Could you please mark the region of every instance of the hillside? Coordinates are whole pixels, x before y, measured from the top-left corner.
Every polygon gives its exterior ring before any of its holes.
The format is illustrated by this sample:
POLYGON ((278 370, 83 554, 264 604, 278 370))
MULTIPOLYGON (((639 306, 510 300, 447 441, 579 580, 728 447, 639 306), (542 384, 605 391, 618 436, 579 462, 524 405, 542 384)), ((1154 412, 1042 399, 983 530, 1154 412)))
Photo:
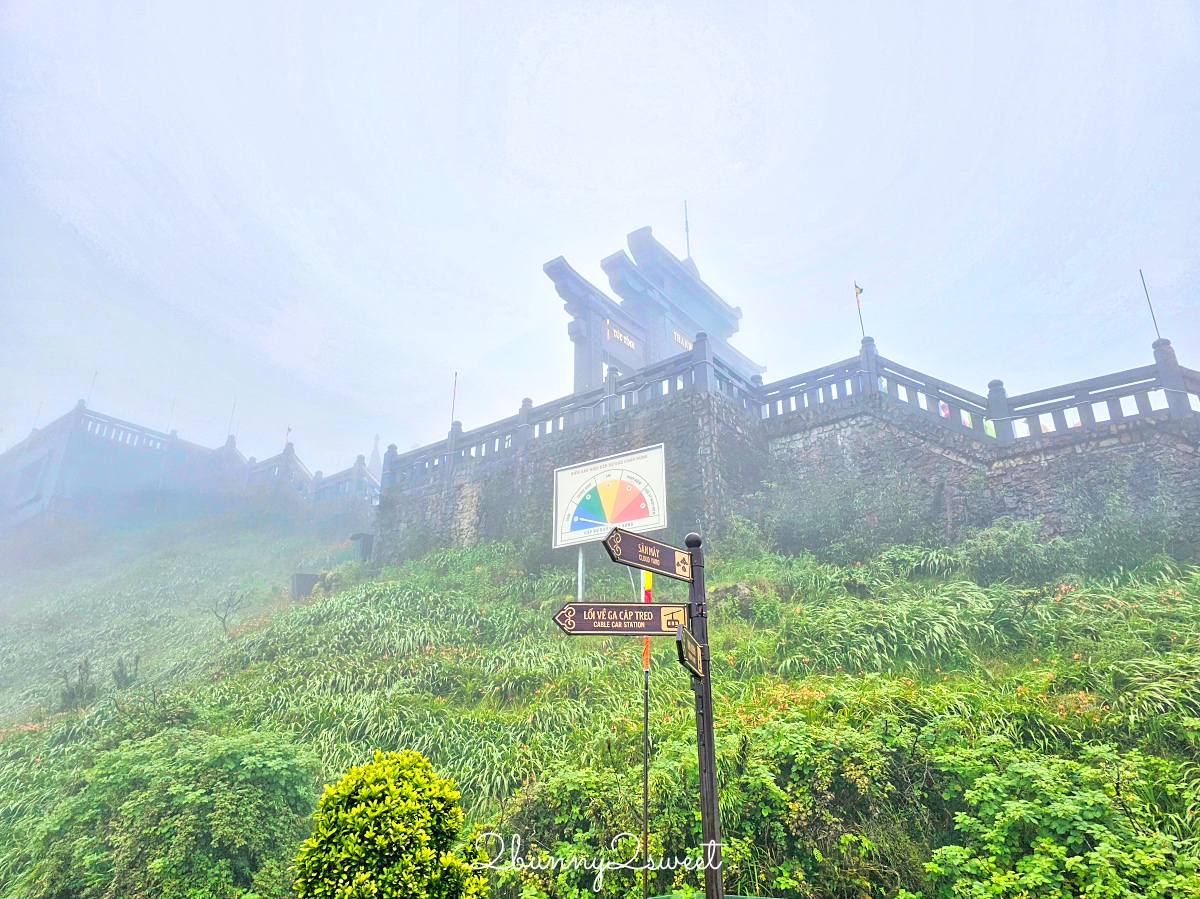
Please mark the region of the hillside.
MULTIPOLYGON (((952 895, 1074 895, 1088 884, 1104 895, 1196 895, 1200 642, 1200 571, 1157 556, 1132 569, 1084 577, 1059 570, 1079 559, 1016 528, 999 528, 951 550, 898 547, 843 565, 771 553, 750 530, 715 551, 710 566, 716 724, 730 893, 785 896, 952 895)), ((319 785, 378 749, 417 748, 457 781, 471 821, 563 854, 597 850, 623 831, 639 830, 641 693, 640 640, 566 638, 549 618, 574 589, 573 572, 550 567, 528 572, 512 548, 491 544, 436 553, 312 603, 280 609, 215 645, 194 641, 154 681, 121 691, 109 682, 86 708, 6 726, 0 748, 0 896, 280 896, 319 785)), ((692 695, 669 640, 658 642, 653 664, 652 849, 672 856, 698 844, 692 695)), ((592 891, 589 871, 497 876, 499 895, 581 896, 592 891)), ((588 596, 625 599, 632 591, 624 569, 594 567, 588 596)), ((120 603, 95 602, 93 613, 137 632, 139 616, 120 603)), ((180 634, 142 614, 144 646, 180 634)), ((641 894, 631 875, 615 872, 605 880, 604 892, 641 894)), ((164 567, 150 558, 112 575, 118 584, 164 567)), ((653 885, 656 893, 695 882, 667 871, 653 885)), ((197 545, 189 553, 188 572, 211 556, 197 545)))
MULTIPOLYGON (((119 663, 131 677, 136 659, 141 684, 177 683, 224 634, 211 609, 232 597, 242 606, 227 622, 244 622, 291 602, 285 587, 292 572, 332 567, 353 555, 349 542, 299 526, 285 516, 220 516, 173 522, 164 526, 69 532, 65 540, 77 545, 41 564, 20 566, 20 558, 6 558, 0 573, 0 715, 45 714, 60 710, 63 689, 73 686, 87 697, 101 694, 113 684, 113 674, 119 663), (80 684, 80 665, 88 672, 80 684)), ((5 543, 18 546, 18 539, 6 532, 5 543)), ((41 534, 37 546, 50 544, 49 537, 41 534)))

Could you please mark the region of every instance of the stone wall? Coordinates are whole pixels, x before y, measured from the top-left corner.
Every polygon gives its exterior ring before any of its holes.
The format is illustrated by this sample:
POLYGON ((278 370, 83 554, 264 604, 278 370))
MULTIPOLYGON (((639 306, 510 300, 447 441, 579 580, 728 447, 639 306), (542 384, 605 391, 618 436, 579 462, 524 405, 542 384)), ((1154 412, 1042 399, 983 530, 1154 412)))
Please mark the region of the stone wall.
POLYGON ((792 522, 792 548, 810 548, 856 530, 900 541, 934 533, 953 540, 966 527, 986 525, 1001 515, 1042 520, 1046 536, 1065 532, 1069 506, 1083 489, 1120 487, 1136 506, 1165 503, 1178 513, 1178 548, 1191 553, 1200 541, 1200 433, 1193 422, 1172 421, 1166 412, 1003 444, 949 429, 878 394, 867 394, 809 415, 760 420, 719 392, 690 391, 658 402, 615 411, 601 419, 483 458, 453 459, 411 482, 386 488, 377 519, 377 560, 396 560, 435 546, 498 539, 549 547, 553 469, 662 442, 666 447, 670 525, 667 540, 680 540, 689 529, 717 535, 730 513, 792 522))
MULTIPOLYGON (((1116 491, 1136 514, 1165 509, 1176 520, 1177 542, 1184 553, 1200 544, 1200 434, 1192 423, 1172 421, 1167 412, 1070 430, 1010 444, 984 443, 950 431, 892 405, 877 394, 840 407, 831 414, 786 422, 769 430, 770 463, 766 480, 783 500, 818 507, 841 503, 843 512, 863 517, 866 528, 884 532, 890 523, 904 537, 906 520, 912 528, 922 522, 951 540, 966 527, 986 525, 1000 516, 1042 520, 1045 537, 1068 533, 1089 499, 1116 491)), ((811 534, 827 541, 833 528, 851 529, 855 521, 822 519, 816 507, 810 516, 798 515, 811 534)))
POLYGON ((377 558, 385 560, 400 558, 439 544, 465 545, 478 540, 506 539, 550 543, 553 472, 556 468, 661 443, 665 444, 669 520, 668 539, 679 540, 689 531, 710 531, 744 495, 759 488, 768 450, 743 410, 718 393, 688 392, 666 402, 637 405, 575 428, 543 437, 507 452, 479 458, 457 459, 412 482, 386 488, 377 513, 377 558))

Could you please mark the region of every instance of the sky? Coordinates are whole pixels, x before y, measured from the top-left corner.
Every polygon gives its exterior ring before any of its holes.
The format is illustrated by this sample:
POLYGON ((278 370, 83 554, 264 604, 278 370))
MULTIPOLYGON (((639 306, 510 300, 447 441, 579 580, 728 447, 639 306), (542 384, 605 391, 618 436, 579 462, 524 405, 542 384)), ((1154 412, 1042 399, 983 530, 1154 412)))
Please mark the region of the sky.
POLYGON ((405 450, 446 436, 455 371, 459 374, 455 415, 469 430, 572 391, 568 315, 540 266, 559 255, 607 291, 599 260, 625 246, 625 234, 647 225, 676 256, 685 256, 683 202, 688 201, 692 255, 703 278, 745 316, 733 343, 778 379, 854 355, 859 341, 852 282, 863 285, 863 318, 882 355, 979 393, 1000 377, 1012 394, 1151 363, 1154 334, 1137 270, 1144 270, 1161 329, 1185 366, 1200 369, 1200 3, 985 3, 579 2, 175 2, 0 0, 0 450, 89 397, 92 409, 215 447, 232 427, 246 456, 278 453, 288 432, 309 469, 338 470, 370 451, 374 435, 405 450))

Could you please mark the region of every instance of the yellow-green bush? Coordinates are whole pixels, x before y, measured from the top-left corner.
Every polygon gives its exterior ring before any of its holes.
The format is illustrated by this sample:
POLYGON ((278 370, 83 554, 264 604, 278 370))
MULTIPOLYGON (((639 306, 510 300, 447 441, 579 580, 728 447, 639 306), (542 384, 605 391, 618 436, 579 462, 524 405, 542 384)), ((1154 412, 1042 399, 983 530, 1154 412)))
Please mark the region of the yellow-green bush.
POLYGON ((419 752, 405 751, 397 753, 376 753, 373 762, 351 768, 339 782, 328 786, 318 805, 312 836, 304 842, 296 859, 298 874, 295 886, 300 899, 474 899, 487 895, 486 881, 453 851, 464 819, 452 781, 437 775, 419 752))

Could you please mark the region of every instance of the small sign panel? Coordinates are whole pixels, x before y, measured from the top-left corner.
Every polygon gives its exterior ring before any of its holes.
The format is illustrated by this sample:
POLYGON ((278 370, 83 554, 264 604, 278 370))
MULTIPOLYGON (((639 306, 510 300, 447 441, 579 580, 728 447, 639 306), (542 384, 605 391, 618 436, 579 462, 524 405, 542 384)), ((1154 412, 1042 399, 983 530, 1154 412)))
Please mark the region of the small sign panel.
POLYGON ((693 674, 698 677, 704 678, 704 667, 702 646, 695 639, 687 628, 681 624, 677 631, 676 640, 678 661, 693 674))
POLYGON ((603 540, 612 528, 618 526, 634 532, 654 531, 667 527, 665 460, 664 444, 658 444, 643 449, 556 469, 553 482, 553 524, 552 545, 556 548, 603 540))
POLYGON ((567 635, 616 635, 675 636, 680 626, 687 622, 687 604, 599 602, 572 602, 563 607, 554 617, 554 621, 567 635))
POLYGON ((668 577, 689 582, 693 580, 690 552, 619 528, 614 528, 604 540, 604 546, 611 559, 615 562, 643 570, 658 573, 668 577))

